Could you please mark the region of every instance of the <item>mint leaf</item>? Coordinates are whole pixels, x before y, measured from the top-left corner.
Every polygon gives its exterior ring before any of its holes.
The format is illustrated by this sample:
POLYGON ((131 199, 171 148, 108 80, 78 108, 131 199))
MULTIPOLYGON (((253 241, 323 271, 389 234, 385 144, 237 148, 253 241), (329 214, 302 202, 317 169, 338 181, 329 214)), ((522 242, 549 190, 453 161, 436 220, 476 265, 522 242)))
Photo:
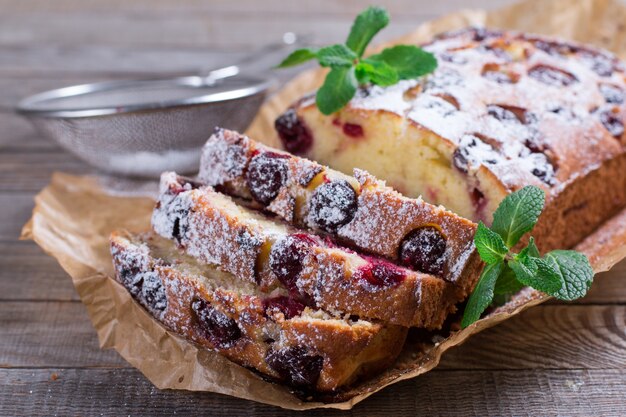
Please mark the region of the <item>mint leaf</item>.
POLYGON ((317 50, 314 48, 302 48, 294 51, 281 62, 277 67, 279 68, 283 68, 298 65, 313 59, 317 57, 317 50))
POLYGON ((363 59, 356 67, 358 82, 364 82, 361 80, 368 80, 365 82, 370 82, 377 85, 386 86, 392 85, 398 82, 398 74, 393 68, 384 62, 380 61, 372 61, 368 59, 363 59))
POLYGON ((410 79, 419 77, 432 72, 437 68, 437 60, 433 54, 413 45, 399 45, 384 49, 381 53, 369 57, 370 60, 383 61, 396 70, 398 74, 399 79, 410 79))
POLYGON ((333 68, 327 75, 324 83, 317 93, 316 98, 316 104, 320 111, 325 115, 329 115, 339 110, 347 104, 355 94, 358 85, 356 79, 354 66, 347 68, 333 68))
POLYGON ((480 318, 480 316, 492 301, 494 294, 494 289, 496 281, 502 270, 504 265, 503 261, 495 264, 487 265, 484 269, 479 279, 479 280, 466 305, 461 323, 461 328, 466 328, 480 318))
POLYGON ((346 46, 341 44, 334 45, 322 48, 317 53, 317 57, 321 66, 326 67, 349 67, 353 65, 355 60, 358 58, 354 52, 346 46))
POLYGON ((506 263, 501 273, 496 282, 494 290, 494 294, 499 295, 508 294, 512 294, 516 293, 525 286, 518 281, 514 272, 506 263))
POLYGON ((509 265, 514 272, 519 282, 523 284, 548 294, 552 294, 561 288, 561 281, 557 273, 550 263, 543 259, 529 256, 518 256, 513 260, 509 261, 509 265))
POLYGON ((590 287, 592 282, 594 273, 587 257, 582 253, 570 250, 554 250, 545 255, 545 259, 556 272, 561 283, 561 288, 549 294, 557 298, 563 300, 573 300, 584 296, 590 287))
POLYGON ((538 258, 542 257, 541 256, 537 247, 534 241, 534 237, 530 237, 528 245, 521 250, 515 257, 517 259, 529 257, 538 258))
POLYGON ((508 249, 501 237, 501 236, 491 230, 480 221, 478 225, 474 238, 474 242, 477 250, 482 260, 487 263, 492 264, 502 261, 508 252, 508 249))
POLYGON ((511 248, 518 242, 523 235, 531 230, 537 222, 538 218, 542 211, 545 203, 545 194, 539 187, 533 186, 527 186, 506 196, 494 213, 493 218, 493 223, 491 229, 500 235, 504 240, 507 247, 511 248))
POLYGON ((347 40, 346 45, 360 57, 371 40, 379 31, 388 25, 389 21, 389 16, 387 12, 384 8, 374 6, 370 6, 364 11, 358 15, 351 29, 347 40))

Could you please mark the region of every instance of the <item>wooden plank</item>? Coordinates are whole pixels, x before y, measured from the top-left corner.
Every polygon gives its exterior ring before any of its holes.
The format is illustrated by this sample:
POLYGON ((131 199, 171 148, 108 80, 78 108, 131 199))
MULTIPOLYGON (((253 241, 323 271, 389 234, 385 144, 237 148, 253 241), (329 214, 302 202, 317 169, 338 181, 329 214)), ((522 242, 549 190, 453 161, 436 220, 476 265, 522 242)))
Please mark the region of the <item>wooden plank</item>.
POLYGON ((468 340, 462 347, 456 348, 446 353, 441 364, 444 369, 523 369, 532 368, 585 369, 620 368, 626 364, 626 306, 579 306, 575 305, 561 306, 544 305, 533 308, 468 340))
MULTIPOLYGON (((230 65, 251 51, 250 45, 242 51, 208 49, 204 46, 192 47, 169 47, 161 46, 153 47, 97 45, 81 43, 76 45, 58 45, 42 44, 14 46, 0 45, 0 73, 21 79, 35 76, 39 77, 62 78, 69 72, 75 80, 61 80, 41 89, 55 88, 80 82, 93 82, 108 78, 115 78, 157 74, 166 71, 184 71, 193 72, 201 68, 209 68, 230 65)), ((276 37, 273 41, 280 40, 276 37)), ((14 86, 20 88, 20 84, 14 86)))
POLYGON ((95 330, 91 326, 84 306, 77 302, 6 302, 0 302, 0 367, 29 367, 52 366, 58 367, 105 366, 128 366, 114 350, 103 350, 99 348, 95 330))
MULTIPOLYGON (((441 369, 519 369, 542 368, 571 369, 602 369, 623 367, 626 362, 626 306, 539 306, 473 338, 464 345, 447 352, 441 365, 441 369)), ((53 366, 60 367, 120 365, 116 354, 99 350, 96 336, 82 304, 73 302, 25 302, 1 301, 0 306, 0 362, 6 366, 53 366)))
POLYGON ((33 197, 33 193, 0 193, 0 211, 3 215, 0 218, 0 241, 16 241, 20 234, 22 227, 30 217, 34 204, 33 197))
MULTIPOLYGON (((0 191, 25 192, 25 191, 36 192, 48 184, 52 173, 56 171, 62 171, 77 174, 82 174, 95 172, 95 169, 91 168, 77 158, 67 152, 30 152, 28 153, 0 153, 0 191)), ((0 207, 5 200, 11 196, 0 195, 0 207)))
MULTIPOLYGON (((45 138, 25 119, 13 113, 5 112, 0 111, 0 152, 5 153, 29 151, 47 152, 51 151, 56 152, 62 152, 61 148, 54 142, 45 138)), ((0 99, 0 109, 5 105, 10 105, 8 101, 4 97, 0 99)))
MULTIPOLYGON (((298 416, 412 416, 416 415, 443 416, 530 415, 560 415, 577 416, 626 414, 626 374, 621 370, 526 370, 522 371, 435 371, 409 381, 405 381, 383 390, 358 405, 349 413, 332 410, 301 412, 298 416)), ((184 416, 199 415, 222 416, 280 416, 295 415, 291 411, 217 394, 166 390, 158 390, 137 371, 132 369, 51 369, 0 369, 0 414, 7 415, 47 416, 52 415, 81 415, 184 416)))
POLYGON ((0 286, 3 290, 0 294, 0 301, 13 300, 48 300, 63 301, 80 300, 67 273, 60 267, 55 259, 45 254, 34 242, 28 241, 22 242, 0 242, 0 286))
MULTIPOLYGON (((266 0, 262 2, 255 0, 215 0, 208 2, 201 0, 190 0, 178 3, 167 0, 137 0, 129 2, 123 0, 95 1, 60 0, 52 2, 44 0, 23 0, 19 2, 8 0, 0 0, 0 6, 4 13, 17 14, 31 12, 35 10, 52 13, 63 13, 81 12, 85 13, 150 14, 165 16, 205 13, 218 16, 228 14, 249 14, 261 17, 267 14, 277 13, 290 16, 299 15, 315 17, 322 17, 330 15, 343 15, 354 16, 372 3, 368 0, 355 0, 340 2, 332 0, 321 0, 314 2, 290 2, 283 0, 266 0)), ((394 18, 408 18, 421 15, 426 11, 437 14, 463 8, 492 8, 511 3, 513 0, 448 0, 444 2, 434 3, 427 0, 397 0, 384 5, 394 18)))
MULTIPOLYGON (((209 12, 180 15, 176 14, 166 15, 143 13, 139 17, 135 14, 76 12, 64 12, 58 13, 35 10, 22 14, 0 14, 0 44, 15 46, 38 44, 67 45, 86 44, 90 45, 159 46, 203 46, 207 48, 224 48, 228 47, 243 48, 274 42, 281 39, 283 33, 287 31, 312 34, 316 44, 329 44, 345 40, 353 19, 354 15, 329 15, 321 19, 315 19, 310 16, 282 14, 274 10, 267 10, 262 17, 254 14, 234 13, 226 16, 209 12)), ((408 19, 396 19, 376 40, 381 41, 409 32, 421 23, 436 16, 428 12, 408 19)))

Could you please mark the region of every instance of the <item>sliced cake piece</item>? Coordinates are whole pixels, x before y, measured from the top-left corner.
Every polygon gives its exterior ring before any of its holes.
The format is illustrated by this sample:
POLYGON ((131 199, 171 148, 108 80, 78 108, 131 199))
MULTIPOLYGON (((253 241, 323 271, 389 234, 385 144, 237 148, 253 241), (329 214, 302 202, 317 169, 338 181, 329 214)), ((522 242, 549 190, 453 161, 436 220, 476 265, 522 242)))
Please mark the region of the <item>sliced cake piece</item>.
POLYGON ((329 239, 304 232, 257 211, 238 204, 230 197, 171 173, 163 173, 161 181, 161 196, 153 215, 153 228, 161 236, 175 240, 187 253, 206 263, 217 266, 248 282, 258 284, 263 291, 270 291, 278 287, 286 288, 292 296, 309 305, 317 305, 328 311, 345 313, 405 326, 439 328, 459 300, 455 286, 442 279, 402 267, 383 259, 366 256, 336 245, 329 239))
POLYGON ((398 326, 380 324, 354 318, 333 316, 323 311, 309 308, 288 296, 287 292, 261 293, 255 286, 216 269, 199 263, 179 252, 173 243, 153 234, 133 236, 122 231, 111 235, 111 248, 117 279, 143 307, 168 328, 200 346, 215 350, 240 365, 252 368, 275 379, 295 386, 323 391, 334 390, 386 367, 394 361, 403 345, 407 330, 398 326))
POLYGON ((507 194, 526 185, 538 185, 548 193, 548 204, 533 234, 542 250, 571 247, 626 206, 626 136, 624 132, 626 117, 626 73, 624 64, 609 52, 570 42, 519 33, 470 28, 440 36, 424 48, 437 56, 438 67, 434 73, 418 80, 408 80, 389 87, 368 86, 360 88, 347 106, 334 114, 326 116, 317 109, 313 95, 301 99, 276 120, 275 126, 285 149, 349 174, 355 168, 365 169, 408 197, 423 196, 429 202, 442 205, 466 218, 491 222, 493 211, 507 194))
POLYGON ((409 199, 396 192, 364 171, 355 170, 355 177, 351 177, 308 160, 263 145, 233 131, 218 129, 204 146, 199 179, 231 195, 249 199, 259 206, 293 224, 327 234, 352 247, 387 258, 414 270, 437 276, 455 284, 462 299, 472 288, 481 264, 473 243, 476 224, 444 209, 424 202, 421 198, 409 199))

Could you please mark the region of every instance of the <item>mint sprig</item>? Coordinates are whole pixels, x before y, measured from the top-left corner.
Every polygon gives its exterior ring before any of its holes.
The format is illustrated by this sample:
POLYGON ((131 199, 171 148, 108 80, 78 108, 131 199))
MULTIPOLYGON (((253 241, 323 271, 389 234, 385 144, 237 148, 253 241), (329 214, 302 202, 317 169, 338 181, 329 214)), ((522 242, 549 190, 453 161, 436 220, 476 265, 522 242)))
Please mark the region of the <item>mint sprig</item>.
POLYGON ((481 259, 487 264, 483 271, 473 292, 468 300, 461 323, 464 328, 477 321, 496 296, 501 299, 518 291, 524 286, 529 286, 561 300, 572 300, 584 296, 591 285, 593 278, 593 270, 586 256, 579 252, 571 250, 553 250, 542 257, 532 237, 530 237, 528 245, 517 253, 510 251, 525 234, 531 231, 537 222, 545 204, 545 194, 539 187, 527 186, 505 197, 495 212, 491 229, 480 222, 474 237, 474 242, 481 259))
POLYGON ((416 78, 433 72, 438 65, 434 55, 414 45, 399 45, 384 49, 378 54, 364 58, 363 53, 374 36, 389 24, 389 15, 384 8, 371 6, 356 17, 345 44, 336 44, 318 49, 312 48, 299 49, 293 52, 278 65, 279 68, 294 66, 316 59, 322 67, 329 67, 330 71, 326 77, 323 85, 317 92, 316 103, 320 111, 325 115, 329 115, 343 108, 354 96, 359 86, 370 84, 382 86, 390 86, 401 80, 416 78))

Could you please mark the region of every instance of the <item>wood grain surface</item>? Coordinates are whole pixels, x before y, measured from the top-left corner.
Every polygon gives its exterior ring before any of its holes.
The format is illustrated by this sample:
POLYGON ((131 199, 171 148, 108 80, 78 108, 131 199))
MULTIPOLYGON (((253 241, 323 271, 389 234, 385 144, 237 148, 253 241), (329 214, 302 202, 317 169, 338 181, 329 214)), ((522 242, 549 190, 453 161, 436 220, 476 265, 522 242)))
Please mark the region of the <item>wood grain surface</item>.
MULTIPOLYGON (((343 40, 355 14, 371 2, 322 0, 312 2, 277 0, 190 0, 183 2, 163 0, 88 0, 0 0, 0 251, 0 416, 195 415, 228 416, 268 416, 293 414, 277 408, 215 394, 157 390, 115 352, 101 350, 86 313, 64 271, 31 242, 17 241, 22 224, 28 219, 36 192, 48 183, 52 171, 87 173, 93 170, 36 132, 34 128, 12 111, 17 101, 30 93, 71 84, 217 66, 232 62, 265 43, 276 41, 287 30, 313 35, 314 44, 343 40)), ((428 416, 543 415, 626 415, 626 262, 599 276, 587 297, 574 303, 551 302, 533 309, 475 337, 462 346, 448 352, 439 368, 421 377, 395 385, 361 403, 349 412, 309 412, 316 415, 428 416)), ((386 3, 394 22, 380 39, 393 37, 432 17, 464 7, 492 8, 512 2, 507 0, 454 0, 450 1, 403 0, 386 3)))

